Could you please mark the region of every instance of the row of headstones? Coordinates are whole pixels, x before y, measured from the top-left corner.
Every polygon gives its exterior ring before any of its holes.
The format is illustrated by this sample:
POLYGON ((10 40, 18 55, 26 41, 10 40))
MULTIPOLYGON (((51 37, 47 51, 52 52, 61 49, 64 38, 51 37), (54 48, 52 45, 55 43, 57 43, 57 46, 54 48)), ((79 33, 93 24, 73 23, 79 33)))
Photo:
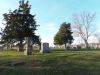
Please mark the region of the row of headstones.
MULTIPOLYGON (((40 52, 43 53, 48 53, 49 51, 49 43, 42 43, 41 46, 41 48, 40 52)), ((32 47, 29 47, 28 49, 28 46, 24 53, 26 55, 32 55, 32 47)))

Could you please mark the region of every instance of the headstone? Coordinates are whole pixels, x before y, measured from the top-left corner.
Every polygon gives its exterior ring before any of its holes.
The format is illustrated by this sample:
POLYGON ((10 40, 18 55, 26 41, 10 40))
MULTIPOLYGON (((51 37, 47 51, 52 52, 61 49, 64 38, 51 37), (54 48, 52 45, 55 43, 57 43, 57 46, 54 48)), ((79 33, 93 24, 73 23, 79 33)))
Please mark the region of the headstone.
POLYGON ((23 59, 18 59, 16 60, 15 60, 10 63, 10 66, 15 66, 27 64, 26 63, 23 59))
POLYGON ((49 43, 43 43, 42 45, 41 43, 41 48, 40 52, 43 53, 45 53, 49 52, 49 43))
POLYGON ((32 42, 30 37, 26 37, 26 44, 25 48, 26 46, 24 53, 24 55, 32 55, 32 48, 33 50, 32 46, 32 42))

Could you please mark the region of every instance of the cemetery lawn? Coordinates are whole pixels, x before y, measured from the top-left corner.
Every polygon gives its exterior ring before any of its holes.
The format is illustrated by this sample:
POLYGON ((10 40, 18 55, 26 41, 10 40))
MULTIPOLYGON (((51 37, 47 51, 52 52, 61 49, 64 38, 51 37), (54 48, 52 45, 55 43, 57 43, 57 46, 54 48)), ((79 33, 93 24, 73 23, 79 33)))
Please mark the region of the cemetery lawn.
POLYGON ((44 53, 44 54, 37 52, 39 51, 34 51, 33 54, 34 55, 28 56, 23 55, 23 52, 11 51, 13 50, 5 51, 0 51, 0 75, 100 75, 100 51, 66 51, 57 49, 55 50, 51 50, 50 53, 44 53), (12 61, 13 62, 17 60, 17 61, 24 60, 25 62, 25 64, 21 64, 14 66, 11 65, 12 61))

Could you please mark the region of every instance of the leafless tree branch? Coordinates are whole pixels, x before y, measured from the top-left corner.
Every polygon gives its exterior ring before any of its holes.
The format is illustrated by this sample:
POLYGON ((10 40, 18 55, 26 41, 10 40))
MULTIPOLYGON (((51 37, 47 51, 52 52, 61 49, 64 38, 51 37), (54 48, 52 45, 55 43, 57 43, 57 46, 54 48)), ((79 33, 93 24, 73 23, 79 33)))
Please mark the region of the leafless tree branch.
POLYGON ((93 22, 96 15, 94 14, 96 13, 88 13, 84 12, 80 14, 74 14, 73 17, 73 26, 74 24, 73 29, 74 33, 81 37, 84 41, 86 46, 87 48, 88 46, 88 42, 87 42, 89 37, 92 35, 95 30, 92 29, 93 25, 94 25, 93 22))

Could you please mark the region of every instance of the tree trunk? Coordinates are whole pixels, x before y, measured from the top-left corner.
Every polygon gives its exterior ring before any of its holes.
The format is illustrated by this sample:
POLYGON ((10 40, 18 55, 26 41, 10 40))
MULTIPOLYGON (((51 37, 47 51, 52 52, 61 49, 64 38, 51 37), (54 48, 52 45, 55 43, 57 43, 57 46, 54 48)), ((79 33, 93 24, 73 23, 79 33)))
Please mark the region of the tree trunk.
POLYGON ((19 48, 18 46, 18 51, 24 51, 23 46, 23 45, 22 41, 19 41, 19 46, 18 44, 19 48))
POLYGON ((10 49, 9 48, 9 46, 7 42, 6 44, 6 50, 10 49))
POLYGON ((39 44, 39 50, 41 50, 41 44, 39 44))
POLYGON ((89 48, 89 45, 87 40, 85 40, 85 47, 88 48, 89 48))
POLYGON ((9 43, 9 48, 12 49, 13 47, 13 43, 11 43, 13 42, 9 43))

